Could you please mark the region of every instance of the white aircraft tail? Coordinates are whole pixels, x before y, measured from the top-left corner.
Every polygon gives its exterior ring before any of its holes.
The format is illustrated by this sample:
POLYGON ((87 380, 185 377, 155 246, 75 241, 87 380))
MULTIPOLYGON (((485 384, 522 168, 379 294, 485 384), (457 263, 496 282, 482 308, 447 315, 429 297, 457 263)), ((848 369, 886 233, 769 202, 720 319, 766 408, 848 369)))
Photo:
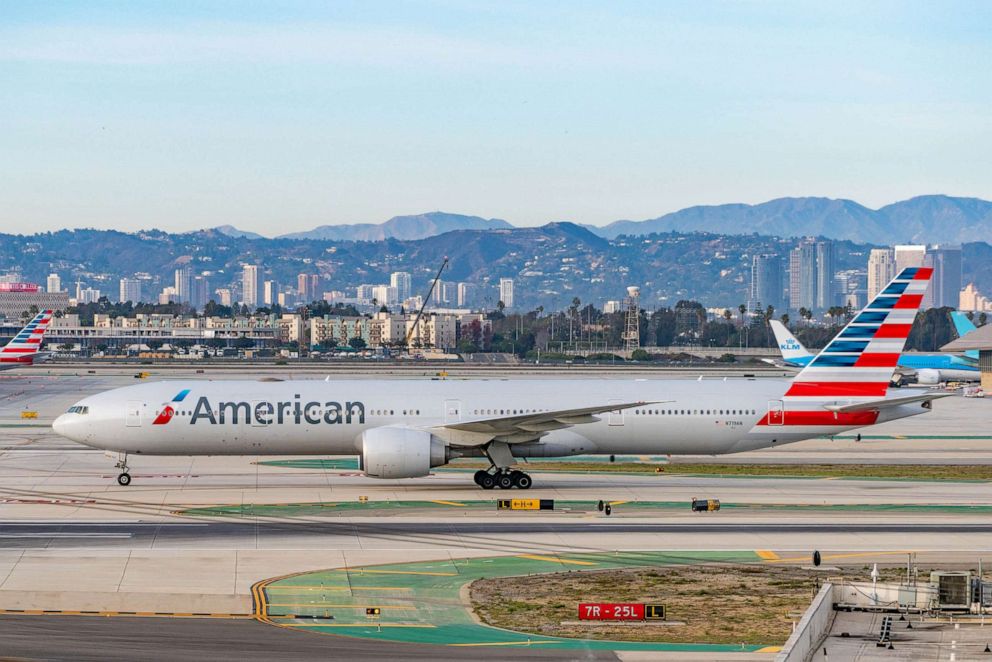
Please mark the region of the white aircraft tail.
POLYGON ((792 333, 788 329, 783 323, 777 320, 769 320, 784 361, 790 362, 803 359, 808 360, 813 356, 792 333))
POLYGON ((53 317, 53 310, 40 311, 9 343, 0 349, 0 363, 7 364, 30 364, 34 358, 39 355, 44 335, 53 317))

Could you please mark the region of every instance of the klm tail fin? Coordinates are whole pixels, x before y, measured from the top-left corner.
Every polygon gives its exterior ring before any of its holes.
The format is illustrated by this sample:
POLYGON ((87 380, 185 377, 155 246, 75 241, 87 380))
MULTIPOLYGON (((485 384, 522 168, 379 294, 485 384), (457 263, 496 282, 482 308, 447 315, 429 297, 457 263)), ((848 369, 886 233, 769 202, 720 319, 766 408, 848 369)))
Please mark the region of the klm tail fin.
POLYGON ((906 268, 882 290, 795 378, 786 395, 786 399, 795 398, 826 401, 841 399, 871 399, 884 398, 932 275, 932 267, 906 268))
POLYGON ((807 365, 814 357, 787 328, 783 323, 777 320, 769 320, 771 326, 784 361, 790 365, 801 366, 807 365))
MULTIPOLYGON (((950 314, 957 333, 958 337, 963 337, 968 334, 977 329, 976 325, 969 319, 965 313, 958 311, 952 311, 950 314)), ((966 350, 963 355, 970 360, 977 361, 979 357, 979 350, 966 350)))

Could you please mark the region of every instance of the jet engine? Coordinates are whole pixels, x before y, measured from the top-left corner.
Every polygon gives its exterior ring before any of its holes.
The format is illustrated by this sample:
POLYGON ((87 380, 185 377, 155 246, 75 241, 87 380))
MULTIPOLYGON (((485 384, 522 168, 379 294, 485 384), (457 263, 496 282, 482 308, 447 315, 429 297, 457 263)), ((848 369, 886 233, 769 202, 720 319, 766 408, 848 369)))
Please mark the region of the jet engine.
POLYGON ((920 369, 916 371, 917 383, 921 385, 935 385, 940 383, 941 379, 941 375, 940 370, 934 369, 920 369))
POLYGON ((439 466, 447 463, 451 458, 444 442, 426 431, 397 426, 388 426, 366 430, 361 436, 360 468, 370 477, 387 479, 420 477, 428 474, 431 467, 439 466))

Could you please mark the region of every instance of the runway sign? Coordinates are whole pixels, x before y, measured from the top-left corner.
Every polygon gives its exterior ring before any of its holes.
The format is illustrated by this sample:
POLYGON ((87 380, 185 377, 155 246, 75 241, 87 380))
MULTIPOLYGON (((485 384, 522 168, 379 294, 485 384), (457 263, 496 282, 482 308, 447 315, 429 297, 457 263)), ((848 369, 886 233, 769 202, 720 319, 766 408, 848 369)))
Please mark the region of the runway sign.
POLYGON ((499 499, 497 502, 497 510, 554 510, 554 500, 550 499, 499 499))
POLYGON ((666 610, 665 605, 634 603, 580 603, 578 609, 579 620, 624 621, 666 620, 666 610))
POLYGON ((580 603, 578 607, 578 616, 580 620, 619 621, 640 621, 645 620, 645 605, 640 603, 580 603))

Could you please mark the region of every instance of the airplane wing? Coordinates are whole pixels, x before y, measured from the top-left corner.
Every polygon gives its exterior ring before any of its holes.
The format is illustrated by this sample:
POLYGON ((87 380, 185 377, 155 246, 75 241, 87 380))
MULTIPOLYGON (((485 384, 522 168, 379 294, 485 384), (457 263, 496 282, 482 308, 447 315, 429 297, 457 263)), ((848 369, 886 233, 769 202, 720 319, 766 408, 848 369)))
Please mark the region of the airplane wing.
POLYGON ((432 429, 454 445, 472 446, 481 445, 494 440, 510 443, 521 443, 535 440, 551 431, 602 420, 596 415, 654 404, 659 404, 663 401, 640 401, 636 402, 607 404, 582 408, 538 412, 478 419, 441 425, 432 429))
POLYGON ((882 409, 920 402, 929 402, 933 400, 953 395, 952 393, 928 391, 911 395, 876 400, 846 405, 824 405, 825 409, 838 413, 845 413, 869 411, 877 411, 882 409))

